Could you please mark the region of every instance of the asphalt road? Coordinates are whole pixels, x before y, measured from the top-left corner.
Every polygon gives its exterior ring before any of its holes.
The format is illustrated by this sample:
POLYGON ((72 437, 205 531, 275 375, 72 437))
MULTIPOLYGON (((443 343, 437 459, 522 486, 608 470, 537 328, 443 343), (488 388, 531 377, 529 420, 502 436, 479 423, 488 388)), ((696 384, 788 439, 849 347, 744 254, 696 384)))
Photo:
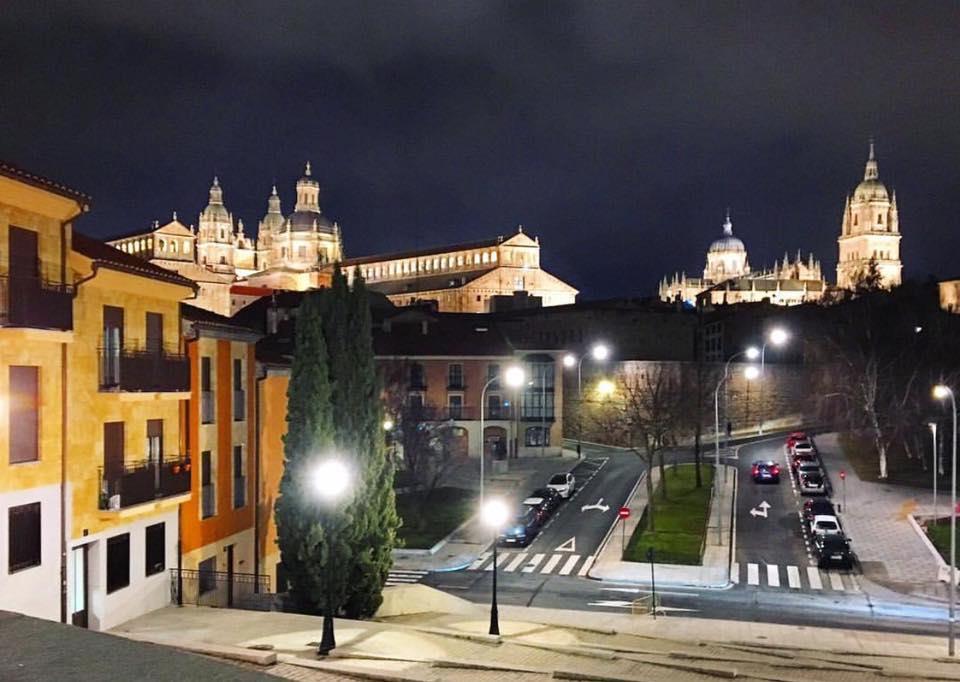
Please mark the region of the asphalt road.
MULTIPOLYGON (((721 590, 662 586, 658 590, 663 614, 799 625, 843 627, 923 634, 942 634, 946 627, 946 609, 906 598, 890 600, 878 599, 848 572, 834 578, 822 570, 820 588, 811 585, 807 571, 810 566, 798 513, 801 498, 793 492, 786 470, 779 485, 755 486, 750 476, 750 466, 755 459, 775 459, 785 466, 781 437, 741 445, 736 462, 739 474, 735 565, 739 583, 721 590), (766 518, 749 512, 765 500, 769 505, 766 518), (792 565, 800 579, 797 587, 792 586, 786 569, 792 565), (749 584, 748 565, 757 565, 757 584, 749 584), (770 585, 770 566, 774 566, 781 584, 770 585)), ((602 541, 620 505, 626 500, 644 469, 641 460, 630 452, 590 445, 584 448, 584 460, 574 471, 580 485, 577 495, 566 503, 528 549, 501 549, 502 558, 498 572, 498 600, 505 604, 552 608, 630 613, 633 601, 650 593, 649 586, 588 579, 581 571, 602 541), (568 573, 561 575, 562 567, 578 558, 568 573), (601 501, 607 510, 594 507, 601 501)), ((467 570, 428 574, 422 582, 473 602, 489 603, 492 584, 492 561, 488 559, 467 570)), ((690 460, 690 452, 677 454, 678 461, 690 460)))

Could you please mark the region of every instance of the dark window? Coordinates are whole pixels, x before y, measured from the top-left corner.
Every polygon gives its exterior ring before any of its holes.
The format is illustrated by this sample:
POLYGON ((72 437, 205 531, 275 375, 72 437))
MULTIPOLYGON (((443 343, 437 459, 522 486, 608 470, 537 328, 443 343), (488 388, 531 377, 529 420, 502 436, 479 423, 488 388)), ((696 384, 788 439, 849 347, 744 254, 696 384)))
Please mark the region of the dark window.
POLYGON ((9 556, 8 569, 9 573, 40 565, 41 561, 41 506, 39 502, 8 508, 9 534, 9 556))
POLYGON ((201 379, 201 423, 206 424, 213 423, 215 414, 212 386, 211 365, 211 357, 201 357, 201 365, 200 369, 201 379))
POLYGON ((525 444, 528 446, 550 446, 550 433, 549 428, 536 426, 538 427, 527 427, 525 434, 525 444))
POLYGON ((408 407, 412 410, 417 410, 422 409, 424 405, 423 398, 423 394, 419 393, 410 393, 408 397, 408 407))
POLYGON ((490 383, 491 387, 493 387, 499 384, 498 380, 500 372, 500 365, 495 363, 487 364, 487 379, 490 383))
POLYGON ((165 567, 165 524, 161 522, 147 527, 145 531, 145 573, 147 577, 164 571, 165 567))
POLYGON ((449 417, 451 419, 462 419, 463 395, 448 395, 449 417))
POLYGON ((199 573, 199 591, 201 595, 216 589, 216 557, 214 556, 199 563, 198 567, 199 573))
POLYGON ((233 416, 235 421, 243 421, 245 418, 245 395, 243 377, 243 361, 239 358, 233 359, 233 416))
POLYGON ((163 344, 163 315, 159 313, 146 312, 146 349, 148 353, 154 354, 158 354, 162 352, 163 344))
POLYGON ((107 590, 108 594, 128 586, 130 582, 130 533, 125 533, 107 539, 107 590))
POLYGON ((202 518, 208 518, 215 515, 216 511, 215 486, 213 481, 212 460, 212 456, 210 451, 202 451, 201 456, 201 514, 202 518))
POLYGON ((243 448, 240 444, 233 447, 233 461, 234 493, 233 504, 234 508, 240 508, 246 505, 246 481, 244 469, 243 454, 243 448))
POLYGON ((492 419, 500 419, 502 411, 502 403, 501 396, 497 394, 487 394, 487 418, 492 419))
POLYGON ((101 386, 110 387, 118 385, 120 378, 120 357, 124 342, 124 308, 112 306, 103 306, 102 314, 103 328, 102 350, 103 358, 101 373, 101 386))
POLYGON ((10 441, 9 446, 9 460, 11 464, 23 462, 35 461, 39 460, 39 368, 34 366, 9 366, 9 391, 8 412, 10 441))
POLYGON ((147 429, 147 458, 149 462, 158 465, 162 463, 163 455, 163 419, 152 419, 147 421, 146 425, 147 429))
POLYGON ((448 365, 448 388, 463 388, 464 385, 463 380, 463 365, 458 363, 448 365))
POLYGON ((420 388, 425 386, 424 373, 423 365, 419 363, 412 363, 409 368, 410 372, 410 386, 413 388, 420 388))

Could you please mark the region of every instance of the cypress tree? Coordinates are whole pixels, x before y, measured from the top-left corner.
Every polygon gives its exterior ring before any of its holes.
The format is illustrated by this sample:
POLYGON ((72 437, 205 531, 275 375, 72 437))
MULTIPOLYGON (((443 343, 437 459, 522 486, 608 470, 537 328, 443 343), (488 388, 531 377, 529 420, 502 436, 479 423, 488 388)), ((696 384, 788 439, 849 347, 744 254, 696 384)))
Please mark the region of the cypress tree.
POLYGON ((335 436, 326 342, 324 338, 319 293, 307 293, 298 311, 295 340, 295 349, 287 395, 287 432, 284 438, 284 468, 275 509, 275 517, 282 562, 289 575, 291 595, 300 611, 318 613, 327 608, 331 614, 339 612, 345 600, 347 574, 345 568, 352 565, 352 539, 347 532, 350 521, 349 504, 323 505, 315 488, 313 470, 325 456, 334 452, 335 436))
POLYGON ((347 349, 343 390, 338 392, 338 409, 350 414, 348 439, 357 462, 357 470, 363 472, 363 488, 355 499, 352 512, 355 547, 344 609, 352 617, 371 617, 382 601, 381 593, 392 563, 392 554, 400 521, 396 510, 393 486, 394 470, 387 457, 382 427, 383 413, 373 350, 369 298, 363 277, 357 274, 347 304, 347 337, 350 342, 347 349))

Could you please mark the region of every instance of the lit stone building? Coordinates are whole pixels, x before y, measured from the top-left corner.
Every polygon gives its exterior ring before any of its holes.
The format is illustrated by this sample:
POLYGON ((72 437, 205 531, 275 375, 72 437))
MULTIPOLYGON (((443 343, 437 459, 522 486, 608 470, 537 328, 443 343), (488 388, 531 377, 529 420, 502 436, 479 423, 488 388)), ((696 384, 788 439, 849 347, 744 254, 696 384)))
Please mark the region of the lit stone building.
POLYGON ((399 305, 432 300, 444 312, 484 312, 522 300, 522 305, 559 305, 573 303, 579 291, 540 268, 540 242, 519 230, 515 235, 478 242, 392 254, 345 259, 340 226, 321 211, 321 189, 307 162, 303 176, 297 181, 294 211, 285 217, 275 185, 267 199, 267 211, 259 222, 256 238, 245 235, 243 223, 228 210, 218 178, 214 178, 207 205, 199 215, 197 229, 183 225, 175 216, 168 224, 114 238, 109 244, 194 280, 200 287, 195 305, 226 316, 236 311, 238 302, 249 301, 250 291, 305 290, 329 285, 335 262, 342 262, 351 278, 361 271, 373 287, 399 305))
POLYGON ((827 285, 822 277, 820 263, 810 254, 805 262, 799 251, 792 262, 786 253, 782 262, 775 262, 771 269, 752 272, 744 243, 733 234, 729 212, 724 223, 722 236, 713 242, 708 250, 703 277, 691 277, 684 273, 678 273, 661 281, 659 288, 659 298, 669 302, 680 301, 693 304, 698 295, 709 290, 710 302, 714 304, 768 301, 781 305, 793 305, 821 299, 827 285))
POLYGON ((896 193, 889 193, 879 177, 873 142, 871 142, 863 180, 856 188, 852 196, 847 197, 843 217, 841 235, 838 239, 839 254, 837 269, 837 284, 839 288, 852 288, 860 275, 868 270, 871 259, 875 262, 881 278, 882 286, 889 288, 901 284, 902 263, 900 257, 900 235, 896 193))

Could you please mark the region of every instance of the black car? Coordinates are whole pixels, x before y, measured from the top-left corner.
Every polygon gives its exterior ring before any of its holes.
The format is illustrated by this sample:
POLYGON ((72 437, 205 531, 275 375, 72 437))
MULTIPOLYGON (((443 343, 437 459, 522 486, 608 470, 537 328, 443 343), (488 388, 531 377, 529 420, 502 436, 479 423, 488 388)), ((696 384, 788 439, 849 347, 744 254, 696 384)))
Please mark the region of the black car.
POLYGON ((836 511, 833 505, 829 500, 820 498, 806 501, 803 506, 803 518, 805 523, 809 526, 815 516, 819 515, 836 516, 836 511))
POLYGON ((827 568, 833 566, 848 569, 852 568, 853 558, 849 545, 849 541, 841 534, 833 534, 829 535, 818 535, 814 537, 813 544, 818 560, 818 567, 827 568))
POLYGON ((752 466, 752 477, 755 483, 759 483, 764 482, 779 483, 780 479, 780 467, 779 463, 772 461, 755 461, 752 466))
POLYGON ((535 504, 531 501, 538 499, 542 501, 536 504, 546 515, 552 514, 562 504, 563 499, 556 490, 544 487, 531 491, 524 501, 524 504, 535 504))
POLYGON ((514 544, 525 547, 534 539, 541 529, 542 519, 540 512, 531 505, 522 505, 515 515, 509 522, 499 537, 499 541, 503 544, 514 544))

